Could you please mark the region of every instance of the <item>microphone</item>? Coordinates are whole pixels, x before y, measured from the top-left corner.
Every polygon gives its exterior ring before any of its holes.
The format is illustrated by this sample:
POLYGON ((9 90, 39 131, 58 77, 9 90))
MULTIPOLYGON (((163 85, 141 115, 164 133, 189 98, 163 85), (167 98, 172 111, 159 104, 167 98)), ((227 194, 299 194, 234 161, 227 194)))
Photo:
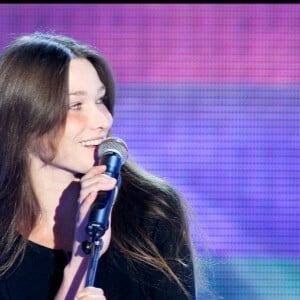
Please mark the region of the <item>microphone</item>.
POLYGON ((123 164, 124 164, 128 157, 128 149, 126 143, 121 139, 117 137, 108 137, 102 141, 98 147, 97 151, 98 161, 98 165, 106 165, 107 168, 104 174, 110 177, 117 179, 117 183, 116 187, 112 190, 108 191, 99 191, 97 197, 91 207, 88 221, 86 229, 87 234, 92 237, 96 240, 103 236, 109 225, 109 217, 112 206, 114 203, 118 194, 118 191, 121 185, 121 168, 123 164))

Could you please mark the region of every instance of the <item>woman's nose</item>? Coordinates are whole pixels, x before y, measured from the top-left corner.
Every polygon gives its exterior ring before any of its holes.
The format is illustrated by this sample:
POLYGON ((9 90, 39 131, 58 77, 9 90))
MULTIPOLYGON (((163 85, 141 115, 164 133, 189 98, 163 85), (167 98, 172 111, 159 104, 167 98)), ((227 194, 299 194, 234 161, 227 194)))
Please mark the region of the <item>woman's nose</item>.
POLYGON ((98 129, 109 129, 112 125, 113 119, 111 114, 107 108, 104 104, 99 105, 98 103, 96 106, 97 107, 93 109, 92 126, 93 128, 98 129))

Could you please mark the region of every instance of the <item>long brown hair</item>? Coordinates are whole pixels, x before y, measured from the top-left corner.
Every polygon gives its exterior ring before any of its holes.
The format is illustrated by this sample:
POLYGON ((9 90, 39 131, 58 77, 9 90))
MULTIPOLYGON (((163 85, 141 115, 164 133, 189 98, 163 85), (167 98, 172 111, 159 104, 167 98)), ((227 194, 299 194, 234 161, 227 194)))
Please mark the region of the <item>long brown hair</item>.
MULTIPOLYGON (((70 61, 73 57, 86 58, 93 64, 106 88, 107 93, 104 102, 112 114, 115 101, 115 89, 113 75, 106 61, 93 47, 84 45, 73 39, 65 36, 39 32, 21 37, 7 47, 0 60, 0 134, 1 138, 0 151, 0 274, 4 273, 12 267, 18 257, 24 253, 27 239, 40 213, 40 206, 31 188, 29 170, 29 148, 35 139, 46 137, 48 142, 42 145, 52 152, 54 158, 59 134, 65 123, 68 106, 66 97, 68 90, 68 68, 70 61), (22 227, 22 238, 17 232, 22 227)), ((129 159, 122 168, 122 186, 116 203, 113 209, 112 236, 111 246, 115 248, 129 260, 142 263, 161 271, 169 278, 176 281, 182 290, 189 296, 181 277, 175 270, 173 266, 174 261, 188 268, 193 268, 192 262, 187 262, 179 255, 181 247, 191 247, 190 234, 188 224, 180 195, 166 182, 152 175, 129 159), (169 227, 168 231, 172 232, 176 241, 175 249, 164 255, 159 250, 149 233, 161 222, 169 227)))

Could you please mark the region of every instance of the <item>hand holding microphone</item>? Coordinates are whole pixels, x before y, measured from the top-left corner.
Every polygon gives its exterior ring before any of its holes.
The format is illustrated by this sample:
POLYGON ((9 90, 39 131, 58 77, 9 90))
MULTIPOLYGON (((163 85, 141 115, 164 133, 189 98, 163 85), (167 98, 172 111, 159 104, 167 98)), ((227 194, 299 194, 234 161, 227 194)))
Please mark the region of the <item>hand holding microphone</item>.
POLYGON ((114 189, 106 191, 98 191, 96 198, 90 207, 87 224, 85 229, 91 240, 82 242, 82 250, 87 254, 91 254, 85 284, 86 287, 93 286, 97 268, 98 261, 103 244, 102 236, 103 236, 109 227, 109 220, 111 211, 113 204, 117 197, 119 189, 121 185, 121 168, 127 159, 128 156, 126 143, 122 139, 115 137, 108 137, 101 142, 97 150, 98 165, 105 165, 106 167, 104 174, 109 177, 117 179, 117 183, 114 189))
POLYGON ((98 165, 106 165, 107 168, 104 174, 117 180, 117 186, 113 190, 107 191, 99 191, 96 199, 93 204, 91 208, 86 230, 89 236, 96 238, 100 238, 104 234, 107 229, 109 225, 109 218, 112 206, 118 194, 118 191, 121 185, 121 168, 127 159, 128 155, 126 143, 122 139, 115 137, 108 137, 102 141, 98 148, 97 157, 98 155, 98 165))

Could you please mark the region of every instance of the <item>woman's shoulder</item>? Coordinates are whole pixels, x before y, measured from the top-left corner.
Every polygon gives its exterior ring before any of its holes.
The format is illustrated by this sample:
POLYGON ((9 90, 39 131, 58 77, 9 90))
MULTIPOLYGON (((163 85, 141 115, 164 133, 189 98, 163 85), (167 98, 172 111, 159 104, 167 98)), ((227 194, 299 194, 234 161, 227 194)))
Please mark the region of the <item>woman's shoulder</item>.
POLYGON ((61 281, 64 268, 68 261, 67 254, 62 250, 51 249, 35 243, 28 240, 25 251, 24 256, 20 256, 13 266, 0 279, 0 299, 4 298, 8 295, 10 295, 11 299, 35 299, 37 295, 42 295, 40 299, 49 299, 56 293, 61 281), (39 284, 32 284, 34 282, 39 284))

